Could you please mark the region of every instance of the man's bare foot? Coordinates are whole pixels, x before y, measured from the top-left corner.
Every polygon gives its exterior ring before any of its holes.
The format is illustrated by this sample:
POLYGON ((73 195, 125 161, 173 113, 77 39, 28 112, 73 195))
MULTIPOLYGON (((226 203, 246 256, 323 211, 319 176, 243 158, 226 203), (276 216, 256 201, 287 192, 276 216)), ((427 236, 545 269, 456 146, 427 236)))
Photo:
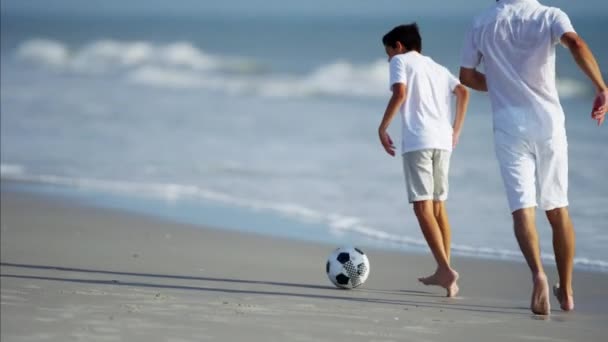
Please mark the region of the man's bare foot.
POLYGON ((455 296, 459 292, 459 288, 456 283, 460 275, 455 271, 451 269, 438 269, 432 276, 418 278, 419 281, 425 285, 434 285, 444 287, 447 291, 447 297, 451 297, 455 296))
POLYGON ((549 289, 547 278, 545 274, 540 274, 533 277, 533 289, 531 301, 531 309, 533 313, 540 315, 548 315, 550 312, 549 289))
POLYGON ((553 288, 553 293, 559 302, 560 306, 563 311, 570 311, 574 309, 574 304, 573 293, 568 294, 564 289, 560 288, 559 284, 555 284, 553 288))

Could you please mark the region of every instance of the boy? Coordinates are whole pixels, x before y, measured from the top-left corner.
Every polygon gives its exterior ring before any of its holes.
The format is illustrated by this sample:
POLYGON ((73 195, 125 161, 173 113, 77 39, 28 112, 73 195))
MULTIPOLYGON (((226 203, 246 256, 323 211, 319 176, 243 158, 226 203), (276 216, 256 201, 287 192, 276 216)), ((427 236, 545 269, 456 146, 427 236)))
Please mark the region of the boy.
POLYGON ((421 53, 421 39, 416 22, 408 25, 397 26, 383 37, 382 41, 390 63, 390 86, 393 94, 388 104, 378 131, 381 143, 388 154, 395 156, 395 147, 386 129, 398 111, 402 119, 402 145, 403 166, 406 182, 409 202, 413 204, 413 208, 424 236, 438 265, 434 274, 419 279, 424 285, 437 285, 446 289, 448 298, 455 296, 459 290, 457 283, 459 274, 450 267, 450 228, 444 202, 447 198, 448 188, 448 167, 452 148, 456 146, 461 132, 469 97, 468 91, 447 69, 421 53), (451 116, 451 95, 456 94, 456 114, 453 124, 451 116))

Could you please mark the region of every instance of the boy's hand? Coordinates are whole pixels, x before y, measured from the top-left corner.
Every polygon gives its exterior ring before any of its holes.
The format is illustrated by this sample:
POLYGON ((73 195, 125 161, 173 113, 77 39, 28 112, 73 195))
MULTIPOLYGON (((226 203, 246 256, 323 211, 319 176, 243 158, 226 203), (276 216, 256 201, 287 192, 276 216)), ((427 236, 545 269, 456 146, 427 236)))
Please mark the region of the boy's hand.
POLYGON ((459 141, 459 137, 460 133, 458 133, 454 132, 452 138, 452 148, 454 149, 458 143, 459 141))
POLYGON ((379 137, 382 145, 387 153, 392 156, 395 156, 395 148, 393 142, 388 133, 384 130, 379 130, 379 137))
POLYGON ((592 119, 597 121, 599 126, 604 122, 606 113, 608 110, 608 88, 605 91, 599 92, 595 98, 593 105, 592 114, 592 119))

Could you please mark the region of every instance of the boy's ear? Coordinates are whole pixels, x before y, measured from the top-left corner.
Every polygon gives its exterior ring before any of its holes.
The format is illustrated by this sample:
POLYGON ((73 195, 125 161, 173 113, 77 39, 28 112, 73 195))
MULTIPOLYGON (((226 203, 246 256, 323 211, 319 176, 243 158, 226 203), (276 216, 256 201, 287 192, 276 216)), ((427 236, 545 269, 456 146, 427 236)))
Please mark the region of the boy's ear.
POLYGON ((396 50, 401 51, 399 52, 403 52, 405 51, 405 47, 404 46, 400 41, 396 41, 395 46, 396 50))

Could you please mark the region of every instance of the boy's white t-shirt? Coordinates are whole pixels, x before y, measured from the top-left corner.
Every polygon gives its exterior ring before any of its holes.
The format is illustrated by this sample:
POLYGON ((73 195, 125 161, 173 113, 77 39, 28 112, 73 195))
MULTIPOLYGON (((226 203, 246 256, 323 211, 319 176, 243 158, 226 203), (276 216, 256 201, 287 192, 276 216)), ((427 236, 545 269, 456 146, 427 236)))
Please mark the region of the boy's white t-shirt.
POLYGON ((453 91, 460 83, 458 79, 450 73, 448 69, 437 63, 430 58, 414 51, 393 56, 390 61, 390 90, 395 83, 404 83, 407 88, 406 100, 399 110, 402 121, 402 153, 424 149, 438 149, 451 151, 453 128, 452 101, 453 91))

